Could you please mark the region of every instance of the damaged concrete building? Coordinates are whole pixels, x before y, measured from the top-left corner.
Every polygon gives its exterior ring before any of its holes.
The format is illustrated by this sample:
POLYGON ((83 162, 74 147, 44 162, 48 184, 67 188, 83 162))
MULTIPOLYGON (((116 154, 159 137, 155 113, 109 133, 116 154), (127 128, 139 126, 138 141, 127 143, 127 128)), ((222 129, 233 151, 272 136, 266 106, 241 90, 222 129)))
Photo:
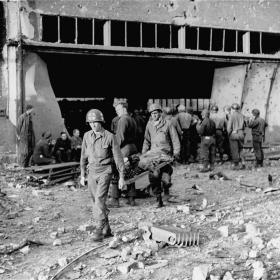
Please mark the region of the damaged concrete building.
POLYGON ((0 1, 0 50, 0 109, 1 151, 16 151, 15 125, 27 102, 35 106, 35 131, 37 139, 43 130, 50 129, 55 137, 64 129, 79 128, 85 132, 85 114, 89 108, 96 107, 104 112, 108 124, 114 116, 113 97, 127 98, 131 109, 147 107, 148 102, 158 100, 163 106, 180 104, 191 105, 196 112, 208 107, 210 102, 215 103, 220 107, 237 102, 242 105, 242 111, 246 113, 256 107, 268 123, 266 141, 270 143, 280 142, 280 1, 273 1, 173 0, 13 0, 0 1))

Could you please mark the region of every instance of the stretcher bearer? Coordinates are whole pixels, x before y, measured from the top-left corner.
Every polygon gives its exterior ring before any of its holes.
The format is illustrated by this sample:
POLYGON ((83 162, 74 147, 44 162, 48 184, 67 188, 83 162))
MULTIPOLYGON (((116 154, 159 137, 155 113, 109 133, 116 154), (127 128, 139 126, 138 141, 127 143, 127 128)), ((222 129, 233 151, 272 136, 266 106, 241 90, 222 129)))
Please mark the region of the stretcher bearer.
MULTIPOLYGON (((142 151, 143 154, 149 151, 161 154, 164 153, 171 156, 174 156, 176 160, 180 160, 180 143, 178 135, 174 126, 168 121, 162 117, 162 109, 160 105, 156 103, 150 105, 149 111, 151 115, 151 118, 146 127, 143 146, 142 151)), ((166 165, 158 171, 150 172, 149 177, 151 187, 153 192, 157 199, 158 207, 162 207, 163 203, 161 194, 162 192, 162 187, 166 195, 169 195, 169 189, 171 185, 171 177, 173 170, 171 165, 166 165)))
POLYGON ((111 236, 111 231, 108 218, 109 211, 106 205, 106 201, 110 182, 112 177, 114 167, 115 165, 119 173, 119 187, 124 188, 124 161, 116 137, 110 132, 103 128, 104 120, 102 112, 96 109, 91 109, 86 116, 86 122, 88 122, 91 128, 91 130, 85 133, 83 139, 80 164, 81 166, 81 184, 84 185, 85 181, 86 168, 88 167, 88 185, 93 204, 93 210, 98 223, 97 227, 93 235, 93 241, 100 241, 105 237, 111 236))

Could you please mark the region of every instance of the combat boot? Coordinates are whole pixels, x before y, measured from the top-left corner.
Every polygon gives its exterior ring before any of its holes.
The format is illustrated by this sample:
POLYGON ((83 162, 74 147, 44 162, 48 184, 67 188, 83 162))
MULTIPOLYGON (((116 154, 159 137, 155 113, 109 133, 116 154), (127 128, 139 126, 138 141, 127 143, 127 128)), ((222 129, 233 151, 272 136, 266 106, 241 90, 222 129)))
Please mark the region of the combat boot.
POLYGON ((162 199, 162 196, 160 195, 158 196, 157 197, 157 201, 158 203, 157 208, 160 208, 164 206, 162 199))
POLYGON ((135 199, 134 197, 128 197, 128 199, 127 204, 131 206, 136 206, 135 199))
POLYGON ((106 219, 104 219, 100 221, 99 222, 95 230, 93 231, 91 239, 92 239, 92 241, 98 242, 102 241, 104 237, 103 232, 104 227, 105 229, 106 219))
POLYGON ((102 233, 104 238, 113 236, 109 223, 108 216, 105 220, 105 222, 104 226, 102 230, 102 233))
POLYGON ((200 171, 200 172, 205 173, 210 171, 210 168, 208 167, 208 163, 204 163, 203 167, 200 171))
POLYGON ((111 198, 110 202, 108 203, 108 207, 111 208, 119 208, 120 207, 119 200, 118 198, 111 198))

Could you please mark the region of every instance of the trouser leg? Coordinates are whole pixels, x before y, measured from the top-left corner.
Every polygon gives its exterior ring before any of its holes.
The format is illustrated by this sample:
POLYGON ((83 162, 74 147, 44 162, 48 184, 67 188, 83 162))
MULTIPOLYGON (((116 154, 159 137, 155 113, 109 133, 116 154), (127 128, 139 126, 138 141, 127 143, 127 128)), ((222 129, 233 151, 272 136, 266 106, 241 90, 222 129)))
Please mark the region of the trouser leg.
POLYGON ((232 161, 234 164, 238 164, 240 160, 239 153, 239 145, 238 140, 229 139, 231 140, 229 140, 230 142, 230 146, 232 161))
POLYGON ((136 196, 136 192, 135 183, 133 183, 128 185, 127 186, 127 193, 128 197, 131 197, 135 198, 136 196))
POLYGON ((253 146, 256 159, 256 160, 258 164, 262 164, 263 162, 263 157, 264 159, 262 147, 262 142, 258 141, 254 141, 253 139, 253 146))
POLYGON ((113 175, 111 179, 111 197, 114 199, 119 199, 120 197, 120 191, 118 187, 119 176, 118 173, 117 173, 113 174, 113 175))
POLYGON ((216 146, 214 142, 210 147, 209 150, 209 160, 211 168, 215 167, 214 166, 216 154, 216 146))
POLYGON ((59 150, 57 150, 55 154, 56 161, 59 163, 63 162, 62 161, 62 152, 59 150))
POLYGON ((169 190, 172 184, 171 182, 171 178, 173 171, 173 169, 171 165, 165 165, 167 166, 163 167, 161 171, 162 173, 161 182, 162 180, 162 186, 164 193, 165 194, 169 195, 169 190))
POLYGON ((207 142, 203 139, 202 138, 201 145, 201 155, 202 161, 204 165, 205 168, 205 166, 207 167, 209 163, 209 146, 207 142))
POLYGON ((224 149, 224 136, 222 130, 217 130, 216 133, 216 147, 217 149, 221 160, 223 159, 224 149))

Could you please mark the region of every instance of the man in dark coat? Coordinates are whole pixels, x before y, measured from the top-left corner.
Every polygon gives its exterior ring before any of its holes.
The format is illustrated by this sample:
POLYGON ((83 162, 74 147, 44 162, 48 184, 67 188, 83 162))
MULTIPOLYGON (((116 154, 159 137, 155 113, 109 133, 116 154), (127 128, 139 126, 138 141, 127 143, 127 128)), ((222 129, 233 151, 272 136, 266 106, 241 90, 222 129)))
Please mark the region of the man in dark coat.
POLYGON ((78 129, 74 129, 73 132, 73 136, 71 138, 71 144, 72 160, 78 162, 80 161, 81 152, 82 138, 80 136, 80 131, 78 129))
POLYGON ((29 104, 26 107, 26 112, 21 115, 20 116, 17 122, 17 126, 16 130, 18 143, 18 149, 19 153, 18 163, 23 167, 25 167, 29 166, 30 159, 33 153, 34 145, 35 147, 35 138, 32 119, 33 106, 29 104))
POLYGON ((51 142, 52 136, 50 132, 48 130, 47 132, 43 132, 42 135, 41 139, 39 140, 34 149, 33 158, 33 163, 36 165, 45 165, 53 163, 55 163, 55 160, 56 159, 52 158, 52 147, 51 142))
POLYGON ((56 141, 53 153, 55 156, 57 163, 68 162, 72 161, 71 160, 71 142, 67 136, 66 132, 61 132, 61 136, 56 141))
POLYGON ((257 109, 253 109, 252 112, 253 117, 249 120, 248 125, 249 129, 250 127, 252 131, 252 138, 254 151, 256 159, 256 162, 255 167, 262 167, 263 165, 263 161, 264 157, 263 153, 262 144, 264 137, 266 124, 265 120, 260 117, 260 111, 257 109))
MULTIPOLYGON (((127 109, 127 103, 120 103, 116 105, 115 109, 117 114, 119 118, 117 123, 116 136, 117 141, 119 144, 123 157, 128 157, 138 152, 136 145, 137 141, 137 126, 135 120, 128 114, 127 109)), ((119 203, 120 193, 117 182, 118 182, 118 177, 113 176, 112 181, 112 187, 111 198, 112 196, 111 206, 119 207, 119 203)), ((127 186, 128 202, 131 206, 135 206, 135 199, 136 195, 135 182, 127 186)))

